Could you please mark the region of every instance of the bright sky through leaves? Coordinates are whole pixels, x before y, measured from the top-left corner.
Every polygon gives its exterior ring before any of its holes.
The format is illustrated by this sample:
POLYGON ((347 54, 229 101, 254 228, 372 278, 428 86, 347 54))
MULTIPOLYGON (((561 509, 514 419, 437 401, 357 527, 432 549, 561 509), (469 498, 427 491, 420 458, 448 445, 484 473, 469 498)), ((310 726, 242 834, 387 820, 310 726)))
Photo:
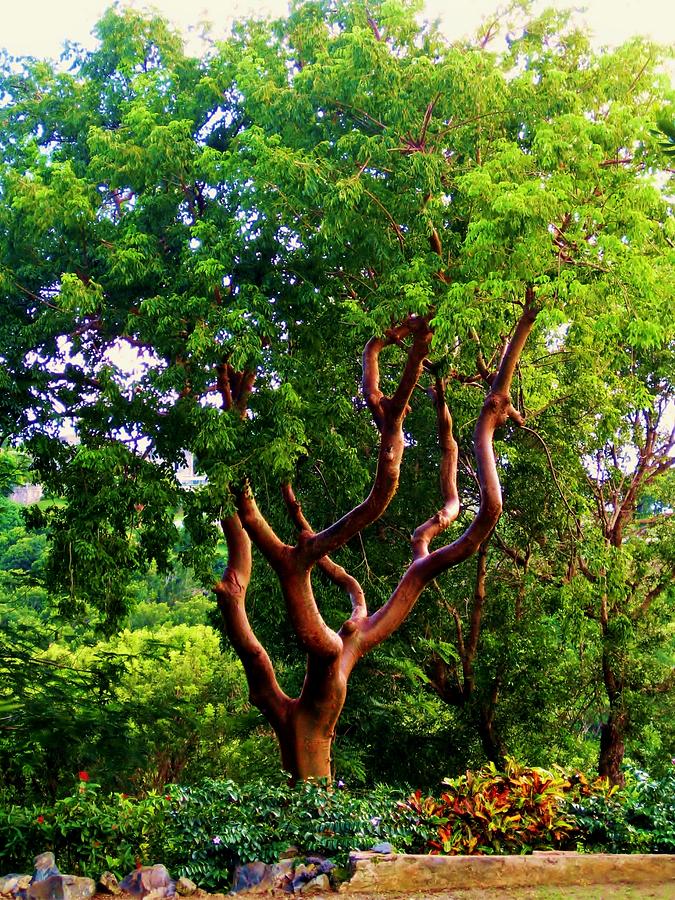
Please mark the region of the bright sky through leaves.
MULTIPOLYGON (((33 0, 29 3, 5 5, 0 33, 0 46, 17 55, 58 56, 64 40, 68 39, 91 45, 91 29, 104 10, 111 4, 106 0, 71 0, 58 4, 50 0, 33 0)), ((583 18, 589 25, 600 44, 616 45, 634 34, 648 35, 663 43, 675 43, 675 5, 661 0, 588 0, 583 18)), ((287 6, 284 0, 206 0, 195 3, 186 3, 182 0, 156 0, 152 5, 185 30, 200 20, 213 22, 215 36, 220 37, 232 18, 255 14, 282 14, 287 6)), ((492 13, 498 4, 495 0, 475 0, 470 4, 440 0, 427 0, 426 9, 429 16, 441 18, 447 33, 454 37, 472 31, 483 17, 492 13)), ((552 1, 538 5, 571 5, 552 1)), ((142 7, 149 4, 132 3, 127 5, 142 7)))

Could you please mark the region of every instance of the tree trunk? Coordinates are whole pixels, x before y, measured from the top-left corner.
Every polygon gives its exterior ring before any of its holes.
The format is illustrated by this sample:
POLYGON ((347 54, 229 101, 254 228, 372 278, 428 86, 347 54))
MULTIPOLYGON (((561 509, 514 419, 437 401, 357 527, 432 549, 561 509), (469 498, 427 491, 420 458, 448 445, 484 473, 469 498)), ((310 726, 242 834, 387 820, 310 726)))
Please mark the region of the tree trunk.
POLYGON ((494 718, 501 682, 501 677, 497 676, 494 681, 488 702, 479 705, 477 728, 483 750, 488 760, 493 763, 499 768, 503 768, 506 758, 506 749, 496 728, 494 718))
POLYGON ((319 716, 316 711, 301 710, 298 703, 291 709, 287 724, 277 732, 280 749, 282 768, 290 775, 292 784, 302 780, 321 779, 330 780, 332 776, 331 765, 331 753, 337 716, 319 716))
POLYGON ((620 710, 612 709, 609 714, 607 722, 602 724, 600 736, 600 749, 598 769, 600 776, 608 778, 611 784, 624 786, 625 780, 621 767, 625 750, 624 736, 627 723, 626 713, 620 710))
POLYGON ((347 680, 342 671, 339 660, 321 660, 309 656, 307 663, 307 672, 300 696, 288 702, 282 722, 275 728, 279 741, 282 767, 291 777, 292 782, 313 779, 331 779, 331 753, 336 725, 345 703, 347 688, 347 680))
POLYGON ((479 715, 477 728, 481 742, 482 749, 489 762, 494 763, 499 769, 503 768, 506 756, 505 748, 495 728, 494 719, 491 711, 482 708, 479 715))
POLYGON ((601 727, 598 769, 600 777, 607 777, 611 784, 623 786, 625 781, 621 768, 625 751, 625 735, 628 724, 628 714, 623 708, 623 680, 616 675, 611 659, 609 649, 604 647, 602 661, 604 682, 609 700, 609 713, 607 721, 601 727))

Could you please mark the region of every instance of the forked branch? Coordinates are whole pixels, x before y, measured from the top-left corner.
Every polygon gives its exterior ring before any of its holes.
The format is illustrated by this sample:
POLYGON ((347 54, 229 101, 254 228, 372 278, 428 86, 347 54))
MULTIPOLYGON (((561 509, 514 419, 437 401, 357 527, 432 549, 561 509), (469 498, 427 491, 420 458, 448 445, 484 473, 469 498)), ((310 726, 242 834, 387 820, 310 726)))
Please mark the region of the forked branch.
POLYGON ((440 475, 440 488, 444 504, 437 513, 416 529, 412 537, 413 558, 418 559, 428 555, 430 542, 453 523, 457 519, 460 509, 460 503, 457 484, 458 445, 453 436, 452 429, 452 419, 445 398, 445 383, 437 376, 435 384, 429 391, 436 409, 438 437, 441 452, 440 475))
POLYGON ((411 316, 404 324, 390 331, 385 337, 368 341, 363 356, 363 393, 381 436, 375 480, 367 498, 335 523, 322 531, 309 535, 297 549, 305 565, 310 565, 331 554, 383 514, 397 490, 401 463, 404 450, 403 421, 409 410, 409 400, 422 372, 432 335, 427 321, 423 317, 411 316), (379 354, 385 346, 399 342, 409 334, 413 338, 399 383, 392 397, 386 397, 380 388, 379 369, 379 354))
POLYGON ((291 700, 279 687, 269 656, 254 634, 247 616, 245 602, 252 569, 251 543, 238 518, 235 514, 222 520, 222 529, 226 539, 228 551, 228 562, 221 579, 215 586, 217 601, 228 636, 241 661, 247 676, 251 701, 268 719, 276 730, 283 725, 291 700))
POLYGON ((248 484, 239 496, 238 507, 241 522, 251 539, 264 556, 279 578, 286 608, 291 624, 301 647, 307 653, 317 657, 336 657, 341 649, 341 643, 336 633, 326 625, 317 606, 313 593, 310 579, 311 567, 299 559, 298 551, 300 546, 292 547, 281 541, 258 508, 248 484))
MULTIPOLYGON (((462 562, 478 550, 494 529, 502 510, 501 490, 493 446, 494 432, 510 418, 522 422, 522 417, 513 407, 510 397, 511 385, 516 366, 538 313, 532 290, 528 289, 523 311, 507 344, 485 400, 474 431, 474 446, 477 478, 480 488, 480 504, 476 515, 465 531, 453 542, 430 553, 417 555, 385 605, 361 623, 359 631, 359 645, 354 654, 362 655, 388 637, 405 619, 425 586, 434 578, 447 569, 462 562)), ((424 535, 428 522, 421 527, 424 535)))
MULTIPOLYGON (((352 607, 352 616, 342 625, 342 630, 348 632, 353 631, 357 622, 367 616, 367 610, 364 592, 358 580, 352 576, 341 566, 337 564, 326 555, 317 561, 318 568, 337 586, 344 590, 350 598, 352 607)), ((306 537, 315 534, 303 512, 301 505, 296 497, 292 487, 288 482, 282 486, 282 493, 290 516, 300 535, 306 537)))

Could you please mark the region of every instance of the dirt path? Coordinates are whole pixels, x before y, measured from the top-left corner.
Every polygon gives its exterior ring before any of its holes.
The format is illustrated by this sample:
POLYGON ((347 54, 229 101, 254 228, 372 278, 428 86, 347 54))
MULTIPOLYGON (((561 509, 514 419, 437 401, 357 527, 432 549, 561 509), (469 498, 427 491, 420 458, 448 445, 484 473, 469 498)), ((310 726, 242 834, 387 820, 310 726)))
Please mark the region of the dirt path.
MULTIPOLYGON (((606 886, 596 885, 573 887, 548 887, 544 886, 528 889, 477 889, 448 892, 444 891, 431 893, 417 892, 405 894, 351 894, 348 889, 343 892, 346 896, 366 900, 675 900, 675 882, 659 884, 624 885, 615 884, 606 886)), ((313 895, 318 900, 326 900, 334 894, 313 895)))

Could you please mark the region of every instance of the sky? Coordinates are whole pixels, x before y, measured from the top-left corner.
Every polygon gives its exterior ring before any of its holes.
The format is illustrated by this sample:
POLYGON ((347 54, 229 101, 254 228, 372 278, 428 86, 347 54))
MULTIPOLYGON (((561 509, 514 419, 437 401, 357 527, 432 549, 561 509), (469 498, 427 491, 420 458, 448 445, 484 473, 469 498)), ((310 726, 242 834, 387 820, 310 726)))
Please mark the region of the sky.
MULTIPOLYGON (((70 39, 92 47, 91 29, 111 0, 13 0, 0 0, 0 48, 6 48, 12 55, 58 56, 64 40, 70 39)), ((663 43, 675 44, 675 2, 671 0, 587 0, 582 16, 590 27, 598 43, 604 45, 615 45, 635 34, 647 35, 663 43)), ((223 37, 233 17, 241 17, 251 14, 281 14, 286 8, 285 0, 158 0, 149 4, 133 0, 127 5, 155 7, 183 30, 203 19, 213 23, 215 38, 223 37)), ((441 18, 446 33, 453 38, 471 33, 485 16, 495 11, 500 0, 427 0, 426 9, 429 18, 441 18)), ((549 0, 545 5, 582 5, 549 0)))

